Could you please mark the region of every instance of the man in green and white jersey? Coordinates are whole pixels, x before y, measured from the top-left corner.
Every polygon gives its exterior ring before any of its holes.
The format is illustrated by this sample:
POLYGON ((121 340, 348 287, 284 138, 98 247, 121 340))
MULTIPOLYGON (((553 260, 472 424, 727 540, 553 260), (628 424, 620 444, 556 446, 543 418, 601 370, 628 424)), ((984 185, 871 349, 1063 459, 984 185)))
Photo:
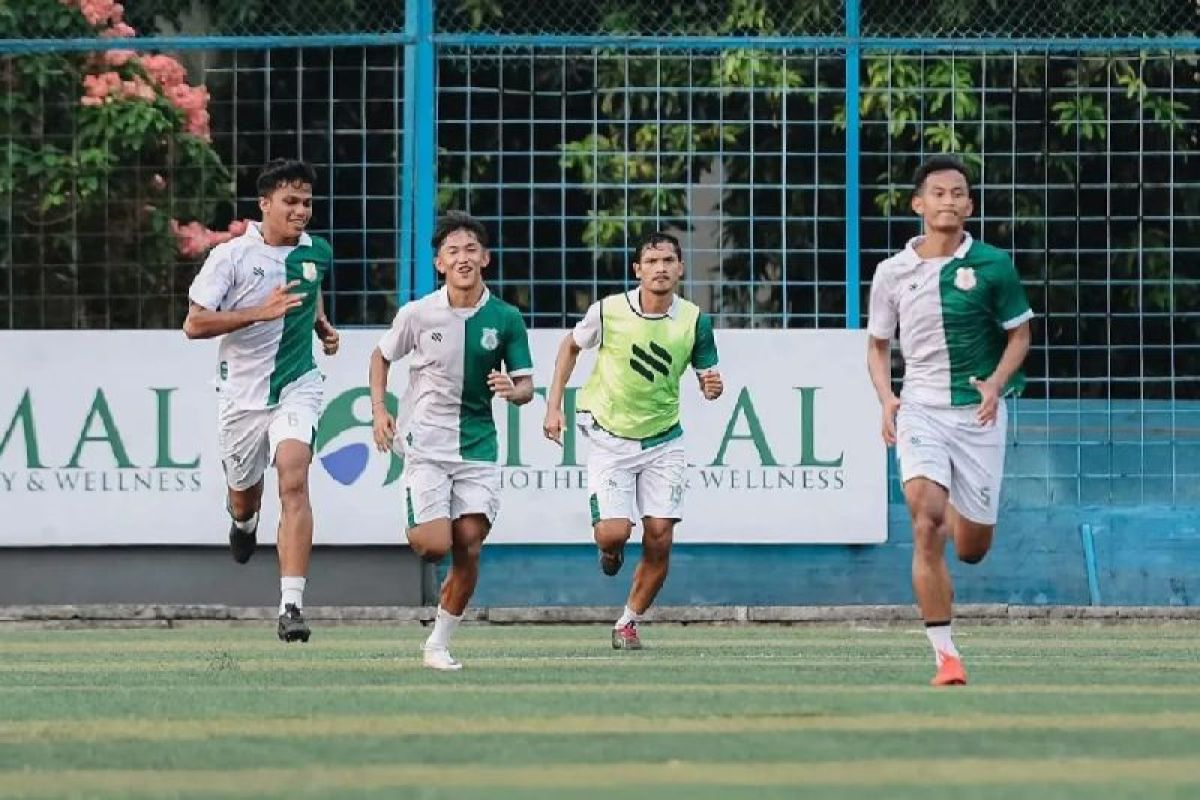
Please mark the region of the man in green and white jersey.
POLYGON ((943 554, 946 538, 952 538, 959 559, 970 564, 979 562, 990 548, 997 518, 1004 461, 1007 417, 1004 396, 1022 391, 1025 380, 1020 368, 1029 349, 1031 309, 1011 258, 1000 250, 973 239, 963 226, 973 210, 966 167, 954 157, 940 156, 927 160, 915 173, 912 207, 924 220, 924 233, 877 267, 870 293, 868 368, 883 409, 882 435, 889 446, 895 444, 904 491, 912 521, 914 550, 912 572, 914 591, 938 665, 933 685, 965 684, 967 675, 951 635, 952 585, 943 554), (889 349, 898 324, 905 371, 900 399, 892 393, 889 349))
POLYGON ((278 472, 281 509, 277 545, 281 577, 278 635, 284 641, 307 641, 310 633, 301 610, 313 535, 313 520, 308 491, 308 473, 322 400, 322 377, 313 358, 314 331, 329 356, 337 352, 340 337, 323 313, 321 283, 332 266, 332 251, 327 241, 304 232, 312 214, 313 169, 303 162, 279 160, 269 163, 257 180, 261 223, 251 223, 244 234, 213 249, 189 289, 190 309, 183 327, 189 339, 221 337, 215 382, 218 394, 220 449, 228 486, 227 508, 233 519, 228 539, 235 561, 245 563, 254 552, 265 470, 273 464, 278 472))
POLYGON ((615 576, 622 566, 624 548, 639 517, 643 523, 642 554, 623 613, 613 626, 612 645, 615 649, 641 649, 637 626, 666 580, 675 524, 681 519, 686 467, 679 404, 680 383, 684 373, 694 369, 705 399, 715 400, 723 391, 711 319, 690 302, 674 294, 684 270, 679 240, 662 232, 649 234, 638 246, 633 266, 640 285, 631 291, 606 297, 593 305, 560 346, 548 395, 544 434, 560 444, 565 422, 562 411, 563 395, 582 349, 599 348, 594 369, 579 396, 577 422, 590 443, 587 465, 593 530, 604 574, 615 576))
POLYGON ((453 211, 437 221, 433 241, 436 268, 446 279, 441 290, 403 306, 371 355, 369 376, 376 446, 382 451, 393 449, 404 456, 403 500, 408 539, 415 553, 432 562, 451 553, 452 565, 441 590, 434 628, 422 647, 425 666, 441 670, 458 670, 462 665, 449 654, 449 641, 476 587, 481 547, 498 513, 500 484, 497 438, 492 409, 494 395, 520 406, 533 398, 532 364, 526 327, 518 309, 490 293, 481 274, 490 261, 486 230, 477 219, 453 211), (409 356, 409 382, 399 420, 392 419, 385 402, 388 373, 391 363, 409 356))

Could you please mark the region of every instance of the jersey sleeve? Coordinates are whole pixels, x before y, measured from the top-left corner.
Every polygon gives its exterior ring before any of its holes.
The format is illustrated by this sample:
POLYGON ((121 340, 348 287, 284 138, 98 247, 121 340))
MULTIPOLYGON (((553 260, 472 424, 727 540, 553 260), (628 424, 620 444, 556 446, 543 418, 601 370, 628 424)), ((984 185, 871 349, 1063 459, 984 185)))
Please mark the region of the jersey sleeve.
POLYGON ((898 324, 898 311, 895 294, 892 290, 892 282, 884 265, 880 264, 876 269, 872 282, 869 300, 867 329, 870 335, 880 340, 892 340, 898 324))
POLYGON ((416 347, 418 333, 416 329, 416 311, 414 303, 409 303, 399 309, 393 321, 392 325, 379 341, 378 348, 385 359, 390 362, 395 362, 403 358, 416 347))
POLYGON ((231 248, 218 246, 209 253, 201 269, 194 279, 189 289, 188 296, 190 301, 211 311, 220 310, 234 281, 234 268, 231 248))
POLYGON ((1005 258, 999 271, 999 276, 993 288, 992 298, 992 309, 998 322, 1007 330, 1014 329, 1034 316, 1018 273, 1011 259, 1005 258))
POLYGON ((697 318, 694 343, 691 358, 691 365, 695 370, 700 371, 711 369, 717 366, 719 360, 716 345, 711 315, 701 312, 697 318))
POLYGON ((526 326, 520 313, 514 309, 507 324, 502 357, 507 373, 512 377, 518 377, 533 374, 533 365, 526 326))
POLYGON ((602 316, 601 305, 599 301, 592 304, 588 309, 583 319, 578 322, 573 330, 572 335, 576 344, 583 349, 590 349, 600 346, 602 338, 602 316))

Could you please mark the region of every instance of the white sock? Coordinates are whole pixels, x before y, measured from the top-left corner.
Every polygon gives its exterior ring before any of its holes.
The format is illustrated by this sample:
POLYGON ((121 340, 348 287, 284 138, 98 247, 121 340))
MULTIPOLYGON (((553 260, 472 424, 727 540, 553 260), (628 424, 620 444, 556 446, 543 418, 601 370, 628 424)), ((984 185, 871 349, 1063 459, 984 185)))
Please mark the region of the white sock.
POLYGON ((960 654, 957 650, 952 639, 952 626, 950 622, 926 626, 926 634, 935 652, 935 663, 940 666, 943 654, 958 658, 960 654))
POLYGON ((614 629, 620 629, 630 622, 636 623, 641 621, 641 615, 635 612, 627 605, 626 605, 621 616, 614 625, 614 629))
POLYGON ((240 531, 244 533, 248 533, 256 529, 258 522, 259 514, 256 510, 247 520, 233 520, 234 526, 240 531))
POLYGON ((299 609, 303 609, 303 594, 306 584, 306 576, 285 576, 280 578, 281 593, 280 614, 284 613, 286 604, 294 604, 299 609))
POLYGON ((462 619, 462 615, 455 616, 444 609, 439 605, 435 619, 433 630, 424 645, 424 649, 447 649, 452 635, 457 626, 462 619))

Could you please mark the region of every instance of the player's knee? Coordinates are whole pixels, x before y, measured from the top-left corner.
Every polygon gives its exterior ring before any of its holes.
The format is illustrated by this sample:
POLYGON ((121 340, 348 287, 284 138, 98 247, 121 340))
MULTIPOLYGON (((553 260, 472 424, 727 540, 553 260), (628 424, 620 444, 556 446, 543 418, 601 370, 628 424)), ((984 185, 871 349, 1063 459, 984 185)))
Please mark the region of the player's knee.
POLYGON ((987 548, 980 548, 978 549, 958 549, 956 553, 959 560, 968 564, 977 564, 983 560, 987 553, 987 548))
POLYGON ((669 555, 673 540, 673 532, 674 522, 669 520, 646 519, 644 523, 644 530, 642 539, 643 555, 646 560, 665 560, 669 555))
POLYGON ((453 545, 452 550, 453 557, 456 563, 464 562, 469 563, 473 563, 479 561, 483 546, 483 537, 474 536, 464 539, 456 539, 453 545))
POLYGON ((924 556, 941 555, 944 545, 941 521, 928 516, 918 516, 913 523, 913 538, 914 548, 917 553, 924 556))
POLYGON ((614 550, 623 547, 631 535, 632 526, 626 522, 603 521, 594 526, 594 537, 598 547, 602 550, 614 550))
POLYGON ((955 540, 955 549, 957 557, 960 561, 969 564, 976 564, 982 561, 989 551, 990 547, 990 539, 983 539, 974 541, 967 541, 955 540))
POLYGON ((309 506, 309 496, 307 482, 303 475, 285 477, 281 476, 279 486, 279 494, 282 507, 286 510, 300 509, 309 506))
POLYGON ((416 555, 417 555, 424 561, 432 563, 438 562, 444 558, 451 548, 449 543, 434 542, 410 537, 410 546, 416 555))
POLYGON ((231 494, 229 500, 229 510, 233 518, 239 520, 246 520, 259 510, 260 504, 257 499, 241 494, 231 494))

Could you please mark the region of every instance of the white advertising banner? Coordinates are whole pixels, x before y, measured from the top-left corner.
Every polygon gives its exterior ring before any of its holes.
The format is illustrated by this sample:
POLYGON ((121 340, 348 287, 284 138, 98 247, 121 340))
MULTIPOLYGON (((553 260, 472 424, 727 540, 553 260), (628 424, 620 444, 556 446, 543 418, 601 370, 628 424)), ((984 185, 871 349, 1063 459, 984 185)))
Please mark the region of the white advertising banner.
MULTIPOLYGON (((172 331, 0 332, 0 546, 131 544, 223 544, 228 528, 216 432, 215 341, 193 342, 172 331)), ((869 543, 886 541, 886 451, 879 436, 879 408, 865 370, 865 331, 716 331, 726 391, 718 401, 704 402, 693 379, 684 376, 682 420, 690 469, 678 542, 741 543, 869 543)), ((374 544, 404 542, 399 459, 372 448, 367 380, 368 358, 382 330, 344 330, 342 350, 335 358, 317 357, 326 376, 325 400, 310 481, 318 544, 374 544)), ((561 447, 543 438, 544 395, 563 330, 530 331, 539 395, 522 409, 495 403, 504 489, 491 543, 586 543, 591 539, 586 483, 586 440, 572 428, 561 447)), ((278 507, 273 476, 269 475, 259 542, 273 542, 278 507)), ((593 360, 585 352, 567 393, 569 410, 593 360)), ((389 386, 397 394, 406 386, 405 365, 394 364, 389 386)))

